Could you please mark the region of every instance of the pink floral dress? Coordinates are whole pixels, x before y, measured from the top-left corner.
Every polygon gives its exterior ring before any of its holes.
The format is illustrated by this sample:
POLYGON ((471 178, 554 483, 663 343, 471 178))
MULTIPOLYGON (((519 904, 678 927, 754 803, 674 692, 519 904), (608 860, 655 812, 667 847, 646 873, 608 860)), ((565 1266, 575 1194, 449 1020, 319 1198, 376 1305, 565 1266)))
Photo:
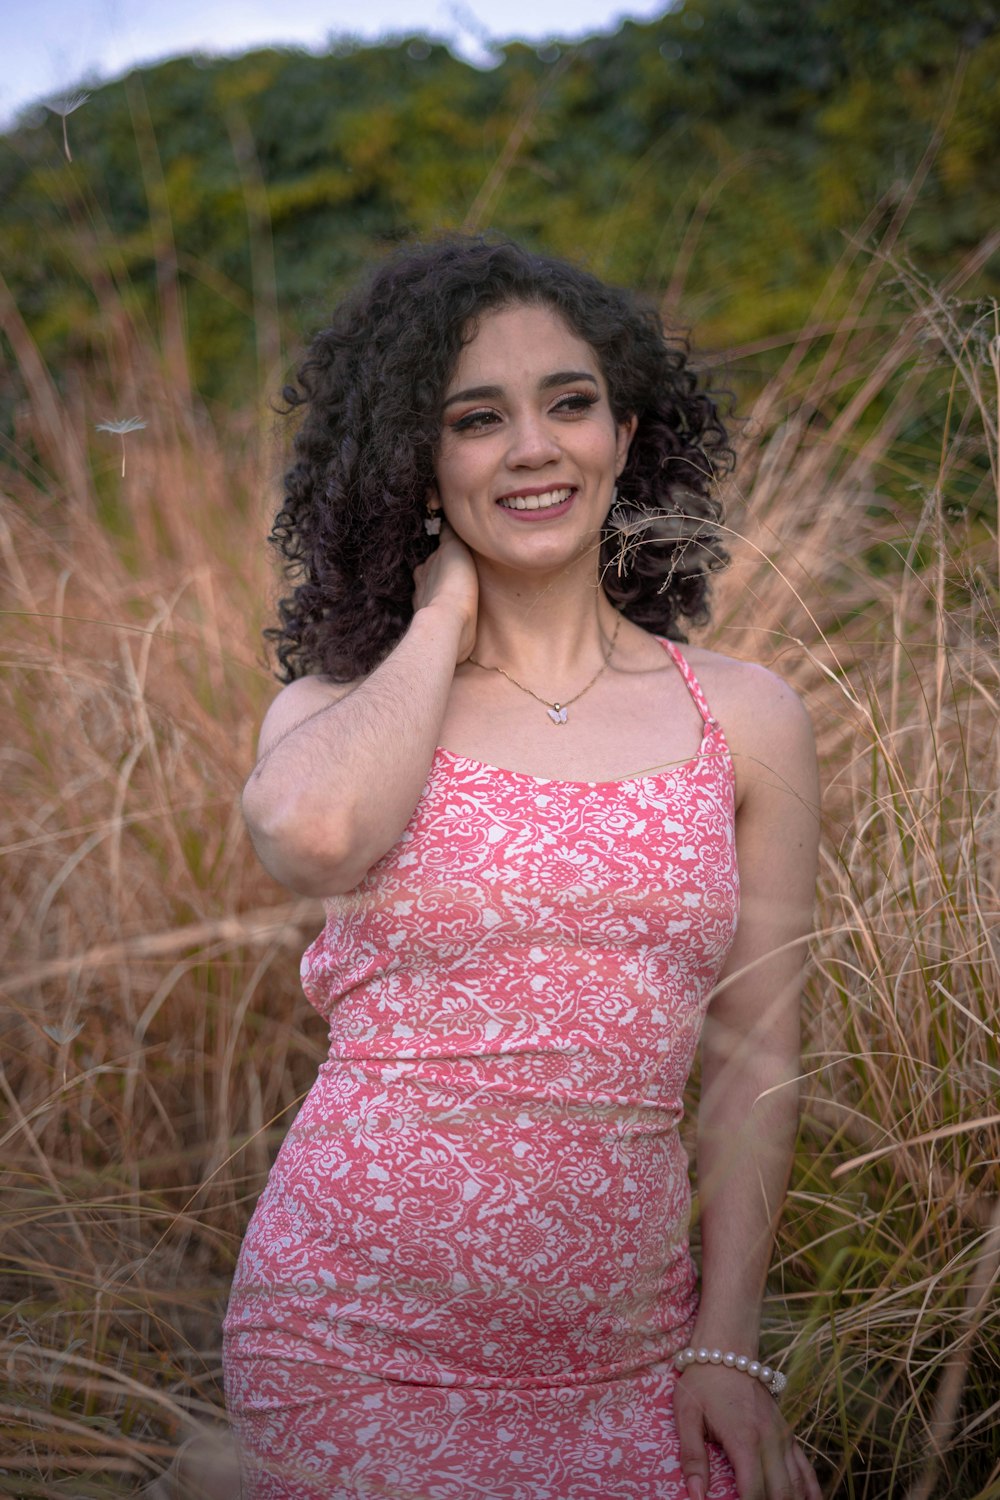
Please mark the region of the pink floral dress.
MULTIPOLYGON (((688 1340, 697 1303, 688 1239, 689 1171, 678 1133, 684 1090, 710 995, 735 932, 738 908, 733 771, 725 740, 681 651, 665 641, 705 721, 696 759, 618 783, 561 782, 504 770, 440 749, 406 832, 352 893, 330 900, 326 927, 302 958, 304 991, 330 1024, 330 1054, 281 1148, 242 1245, 224 1330, 227 1397, 242 1456, 246 1500, 684 1500, 672 1409, 673 1353, 688 1340)), ((713 1448, 711 1500, 737 1495, 727 1460, 713 1448)))

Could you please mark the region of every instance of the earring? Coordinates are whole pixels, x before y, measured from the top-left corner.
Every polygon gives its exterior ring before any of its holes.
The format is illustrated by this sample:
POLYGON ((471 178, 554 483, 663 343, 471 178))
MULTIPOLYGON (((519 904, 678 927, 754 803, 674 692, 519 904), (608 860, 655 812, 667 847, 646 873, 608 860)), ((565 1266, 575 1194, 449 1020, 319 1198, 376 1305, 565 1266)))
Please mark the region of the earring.
POLYGON ((434 507, 428 502, 423 523, 425 532, 429 536, 436 536, 440 534, 442 521, 440 511, 440 502, 434 507))

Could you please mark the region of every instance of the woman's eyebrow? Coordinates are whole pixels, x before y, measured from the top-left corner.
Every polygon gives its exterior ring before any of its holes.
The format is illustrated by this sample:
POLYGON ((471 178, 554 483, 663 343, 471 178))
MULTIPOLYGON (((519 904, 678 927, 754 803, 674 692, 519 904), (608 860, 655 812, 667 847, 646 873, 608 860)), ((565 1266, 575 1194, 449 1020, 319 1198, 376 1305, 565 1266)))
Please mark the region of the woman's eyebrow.
MULTIPOLYGON (((594 374, 588 371, 557 371, 542 378, 539 383, 539 389, 544 390, 581 381, 586 381, 597 387, 598 381, 594 374)), ((482 385, 457 392, 446 398, 443 404, 444 409, 455 403, 468 400, 499 399, 504 395, 503 387, 495 385, 482 385)))

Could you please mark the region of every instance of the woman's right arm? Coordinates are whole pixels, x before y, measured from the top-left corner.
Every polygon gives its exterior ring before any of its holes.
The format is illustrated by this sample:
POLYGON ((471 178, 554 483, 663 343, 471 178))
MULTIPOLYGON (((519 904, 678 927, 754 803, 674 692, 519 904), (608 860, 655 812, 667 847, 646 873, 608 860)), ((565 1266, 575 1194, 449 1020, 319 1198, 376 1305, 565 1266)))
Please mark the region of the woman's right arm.
POLYGON ((399 838, 411 816, 429 772, 457 663, 473 650, 478 585, 473 559, 462 543, 445 526, 438 549, 415 573, 414 620, 396 647, 371 674, 356 685, 333 684, 312 676, 289 684, 274 701, 262 725, 259 759, 243 793, 243 810, 255 848, 266 869, 278 882, 303 895, 326 896, 351 890, 399 838))

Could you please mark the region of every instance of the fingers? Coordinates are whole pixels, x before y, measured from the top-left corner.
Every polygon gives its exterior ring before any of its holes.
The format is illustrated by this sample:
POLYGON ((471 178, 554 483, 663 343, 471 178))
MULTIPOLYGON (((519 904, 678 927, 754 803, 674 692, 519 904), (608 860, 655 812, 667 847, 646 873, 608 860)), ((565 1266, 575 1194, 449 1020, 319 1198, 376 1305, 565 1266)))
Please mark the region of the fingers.
POLYGON ((822 1494, 814 1472, 804 1453, 786 1428, 759 1439, 759 1445, 749 1442, 745 1447, 733 1442, 729 1455, 741 1500, 822 1500, 822 1494))
POLYGON ((745 1447, 738 1447, 734 1444, 734 1451, 728 1455, 736 1478, 738 1491, 742 1500, 771 1500, 770 1492, 766 1487, 764 1473, 759 1451, 749 1444, 745 1447))
POLYGON ((772 1397, 748 1381, 745 1385, 723 1384, 719 1371, 695 1366, 675 1383, 674 1407, 680 1462, 689 1496, 696 1500, 705 1500, 711 1482, 706 1441, 722 1446, 732 1468, 740 1500, 822 1500, 822 1493, 811 1465, 772 1397))
POLYGON ((800 1445, 795 1441, 792 1448, 792 1456, 797 1466, 802 1488, 802 1493, 806 1500, 822 1500, 822 1492, 816 1475, 812 1465, 800 1445))
POLYGON ((466 546, 444 521, 436 549, 414 569, 413 607, 415 611, 432 604, 444 606, 447 610, 458 613, 463 627, 456 661, 462 661, 471 653, 475 641, 478 606, 478 575, 473 557, 466 546))
POLYGON ((763 1475, 763 1494, 769 1500, 801 1500, 802 1494, 797 1468, 793 1463, 792 1456, 794 1445, 789 1431, 782 1421, 780 1428, 771 1431, 762 1442, 760 1452, 763 1475))
POLYGON ((674 1403, 675 1418, 678 1436, 680 1462, 690 1500, 705 1500, 709 1479, 709 1465, 701 1413, 697 1406, 678 1398, 676 1389, 674 1403))
POLYGON ((706 1472, 704 1476, 699 1472, 685 1472, 685 1479, 689 1500, 704 1500, 708 1481, 706 1460, 706 1472))
MULTIPOLYGON (((783 1430, 772 1435, 771 1439, 763 1442, 760 1449, 761 1476, 759 1493, 763 1500, 822 1500, 822 1494, 815 1473, 804 1452, 787 1427, 782 1424, 783 1430)), ((750 1494, 757 1495, 758 1490, 751 1490, 750 1494)))
POLYGON ((803 1500, 804 1494, 804 1478, 798 1462, 797 1445, 793 1441, 784 1452, 783 1457, 789 1494, 796 1500, 803 1500))
POLYGON ((762 1441, 759 1452, 761 1465, 760 1494, 766 1500, 823 1500, 821 1489, 814 1470, 805 1453, 783 1420, 779 1418, 780 1428, 762 1441))

